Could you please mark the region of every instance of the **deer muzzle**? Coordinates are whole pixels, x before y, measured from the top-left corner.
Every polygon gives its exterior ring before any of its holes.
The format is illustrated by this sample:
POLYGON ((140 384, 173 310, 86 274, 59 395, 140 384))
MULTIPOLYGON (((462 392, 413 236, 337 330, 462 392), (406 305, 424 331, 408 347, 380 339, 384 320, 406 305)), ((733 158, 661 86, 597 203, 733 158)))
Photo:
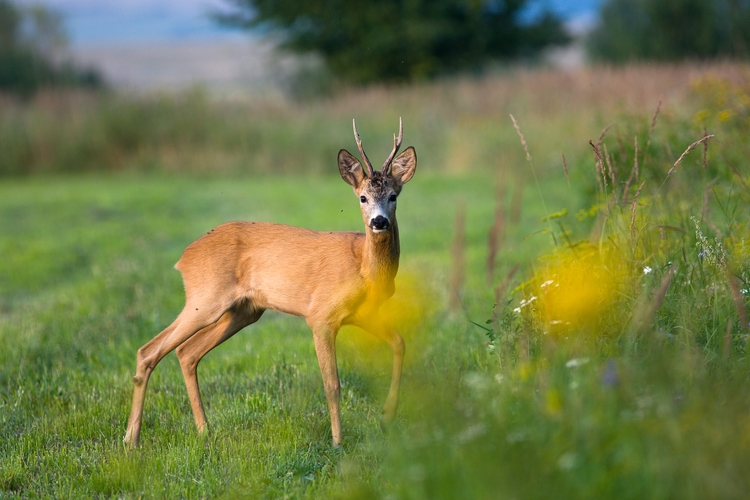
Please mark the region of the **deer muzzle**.
POLYGON ((379 215, 370 220, 370 228, 375 232, 381 232, 389 229, 390 225, 390 221, 385 217, 381 215, 379 215))

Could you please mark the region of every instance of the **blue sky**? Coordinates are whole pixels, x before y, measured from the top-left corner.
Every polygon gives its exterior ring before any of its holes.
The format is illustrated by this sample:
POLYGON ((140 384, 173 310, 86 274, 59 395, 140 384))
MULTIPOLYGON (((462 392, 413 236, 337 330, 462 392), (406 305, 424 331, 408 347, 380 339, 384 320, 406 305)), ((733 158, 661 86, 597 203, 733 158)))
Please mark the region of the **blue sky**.
MULTIPOLYGON (((226 0, 16 0, 23 4, 40 3, 64 13, 66 29, 72 45, 93 45, 147 42, 175 42, 191 40, 228 38, 242 36, 235 31, 220 28, 208 18, 207 13, 227 5, 226 0)), ((536 7, 547 6, 569 21, 590 22, 594 17, 598 6, 603 0, 532 0, 536 7)))

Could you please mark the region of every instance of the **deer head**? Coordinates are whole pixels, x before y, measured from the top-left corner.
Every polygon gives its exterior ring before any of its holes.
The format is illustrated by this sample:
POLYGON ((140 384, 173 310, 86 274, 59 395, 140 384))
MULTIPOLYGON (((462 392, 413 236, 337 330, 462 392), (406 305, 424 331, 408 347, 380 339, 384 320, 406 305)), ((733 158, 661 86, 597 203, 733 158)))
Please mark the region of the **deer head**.
POLYGON ((399 156, 395 157, 401 145, 403 133, 403 126, 400 118, 398 137, 394 133, 394 143, 393 148, 380 171, 374 170, 371 163, 364 150, 353 119, 353 127, 354 135, 360 153, 367 168, 366 172, 359 161, 345 149, 340 150, 338 157, 338 164, 340 173, 344 181, 351 185, 360 202, 360 207, 365 225, 375 233, 381 233, 389 230, 395 222, 395 214, 397 198, 404 184, 412 178, 415 172, 417 161, 415 149, 410 146, 403 152, 399 156))

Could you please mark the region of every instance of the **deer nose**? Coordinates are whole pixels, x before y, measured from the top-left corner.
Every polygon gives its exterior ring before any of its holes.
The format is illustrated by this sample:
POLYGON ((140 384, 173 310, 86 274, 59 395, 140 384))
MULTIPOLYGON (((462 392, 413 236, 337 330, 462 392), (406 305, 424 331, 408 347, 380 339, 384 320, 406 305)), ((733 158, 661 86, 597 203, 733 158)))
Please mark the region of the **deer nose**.
POLYGON ((372 219, 370 225, 372 229, 377 230, 385 230, 389 228, 390 224, 389 220, 381 215, 378 216, 372 219))

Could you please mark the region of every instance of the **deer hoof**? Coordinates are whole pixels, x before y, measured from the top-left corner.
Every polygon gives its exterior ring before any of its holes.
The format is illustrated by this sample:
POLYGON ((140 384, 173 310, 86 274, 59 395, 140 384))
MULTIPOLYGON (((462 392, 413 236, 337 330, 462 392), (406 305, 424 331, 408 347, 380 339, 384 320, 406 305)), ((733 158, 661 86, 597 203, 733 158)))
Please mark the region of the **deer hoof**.
POLYGON ((393 422, 395 418, 395 413, 389 412, 384 412, 380 419, 380 426, 383 431, 387 431, 393 422))
POLYGON ((138 441, 137 439, 133 439, 131 435, 128 433, 123 440, 123 443, 126 448, 126 449, 130 450, 135 449, 138 445, 138 441))

